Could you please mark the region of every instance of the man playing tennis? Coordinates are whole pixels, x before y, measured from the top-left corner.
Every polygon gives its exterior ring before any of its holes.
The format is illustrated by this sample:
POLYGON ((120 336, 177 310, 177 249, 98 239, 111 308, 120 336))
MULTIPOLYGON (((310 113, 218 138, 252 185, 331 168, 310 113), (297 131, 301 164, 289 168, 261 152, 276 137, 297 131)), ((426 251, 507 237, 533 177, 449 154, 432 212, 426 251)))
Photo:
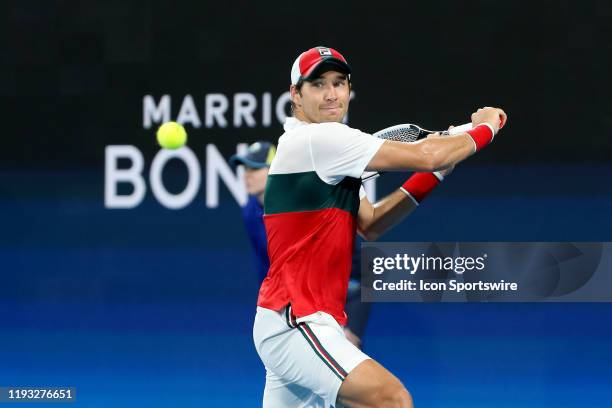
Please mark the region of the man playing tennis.
POLYGON ((343 56, 333 48, 315 47, 299 55, 291 70, 291 92, 293 115, 284 124, 285 133, 279 139, 277 153, 270 167, 264 202, 264 215, 271 266, 260 290, 253 332, 256 349, 266 368, 266 383, 263 400, 263 407, 412 407, 411 395, 395 376, 348 341, 341 328, 347 322, 344 308, 356 230, 367 239, 375 239, 410 213, 440 181, 443 175, 431 173, 450 168, 486 146, 507 119, 502 109, 483 108, 471 115, 473 130, 446 138, 436 134, 416 143, 404 143, 379 139, 341 123, 348 110, 350 90, 350 68, 343 56), (373 205, 367 199, 359 177, 365 170, 378 171, 401 170, 418 171, 395 192, 373 205))

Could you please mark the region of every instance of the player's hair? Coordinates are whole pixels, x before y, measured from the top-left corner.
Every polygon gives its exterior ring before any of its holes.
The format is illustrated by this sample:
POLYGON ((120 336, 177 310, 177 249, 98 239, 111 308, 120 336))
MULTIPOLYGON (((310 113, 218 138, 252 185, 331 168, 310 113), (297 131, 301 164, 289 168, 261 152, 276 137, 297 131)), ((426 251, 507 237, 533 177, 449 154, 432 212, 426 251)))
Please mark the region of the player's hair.
MULTIPOLYGON (((304 82, 303 79, 299 79, 296 85, 295 86, 297 92, 301 95, 301 89, 303 85, 304 82)), ((292 99, 291 102, 291 115, 294 116, 295 116, 295 112, 296 106, 292 99)))

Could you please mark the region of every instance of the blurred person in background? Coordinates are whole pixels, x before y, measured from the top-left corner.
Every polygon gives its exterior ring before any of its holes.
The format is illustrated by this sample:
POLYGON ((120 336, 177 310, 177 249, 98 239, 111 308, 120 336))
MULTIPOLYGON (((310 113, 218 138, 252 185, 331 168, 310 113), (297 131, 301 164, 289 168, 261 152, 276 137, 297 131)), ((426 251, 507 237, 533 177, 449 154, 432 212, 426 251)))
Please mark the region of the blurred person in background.
POLYGON ((258 284, 261 284, 266 275, 270 265, 267 250, 267 241, 265 229, 263 221, 263 205, 264 193, 268 175, 269 167, 276 153, 276 147, 272 144, 266 141, 257 141, 249 146, 245 154, 239 155, 235 155, 230 158, 230 164, 235 165, 243 165, 245 169, 244 176, 245 187, 248 194, 248 199, 246 203, 242 208, 242 214, 246 230, 254 253, 256 269, 258 277, 258 284))

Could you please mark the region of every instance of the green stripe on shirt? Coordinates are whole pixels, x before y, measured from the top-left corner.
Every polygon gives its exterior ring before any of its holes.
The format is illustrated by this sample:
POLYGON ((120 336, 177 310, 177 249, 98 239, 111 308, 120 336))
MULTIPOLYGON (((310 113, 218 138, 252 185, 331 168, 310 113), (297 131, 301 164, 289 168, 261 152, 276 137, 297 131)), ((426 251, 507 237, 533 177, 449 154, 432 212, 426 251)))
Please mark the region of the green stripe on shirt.
POLYGON ((359 191, 362 180, 350 177, 346 177, 339 183, 335 185, 328 184, 321 180, 315 171, 284 174, 273 174, 268 176, 264 198, 264 214, 274 214, 309 211, 331 208, 337 208, 347 211, 356 216, 359 208, 359 191))

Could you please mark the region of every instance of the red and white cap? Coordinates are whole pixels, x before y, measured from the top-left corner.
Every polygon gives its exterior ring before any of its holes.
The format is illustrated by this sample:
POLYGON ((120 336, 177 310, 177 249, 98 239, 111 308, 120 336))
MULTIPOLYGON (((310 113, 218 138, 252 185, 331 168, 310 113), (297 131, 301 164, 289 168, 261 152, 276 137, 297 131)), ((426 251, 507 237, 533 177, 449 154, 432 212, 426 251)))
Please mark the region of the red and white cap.
POLYGON ((334 67, 340 71, 348 74, 350 79, 351 69, 343 55, 334 49, 327 47, 320 46, 309 49, 298 56, 293 64, 291 71, 291 85, 297 85, 300 80, 306 80, 313 79, 319 72, 318 68, 326 66, 330 66, 334 67))

